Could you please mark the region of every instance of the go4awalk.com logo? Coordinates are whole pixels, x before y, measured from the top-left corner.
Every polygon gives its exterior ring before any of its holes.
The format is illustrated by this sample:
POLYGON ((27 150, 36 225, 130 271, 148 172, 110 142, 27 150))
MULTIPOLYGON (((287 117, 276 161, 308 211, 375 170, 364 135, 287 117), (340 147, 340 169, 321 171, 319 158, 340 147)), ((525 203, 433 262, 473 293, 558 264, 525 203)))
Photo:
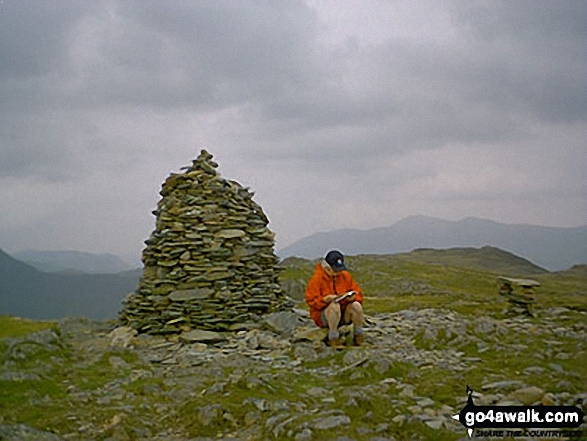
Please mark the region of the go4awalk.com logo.
POLYGON ((467 405, 457 414, 452 418, 458 420, 467 430, 469 437, 475 436, 508 437, 523 436, 546 437, 581 437, 581 431, 568 430, 577 428, 583 423, 584 415, 582 409, 576 406, 476 406, 473 402, 472 394, 473 390, 467 385, 467 405))

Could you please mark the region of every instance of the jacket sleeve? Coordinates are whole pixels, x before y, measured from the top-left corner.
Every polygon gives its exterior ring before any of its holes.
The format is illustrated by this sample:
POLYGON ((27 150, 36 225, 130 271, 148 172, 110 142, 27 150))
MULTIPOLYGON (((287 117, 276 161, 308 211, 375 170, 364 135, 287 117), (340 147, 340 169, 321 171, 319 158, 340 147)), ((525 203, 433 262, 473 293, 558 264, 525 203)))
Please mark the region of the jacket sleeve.
POLYGON ((363 302, 363 294, 361 289, 355 280, 354 280, 351 275, 351 290, 356 291, 355 300, 356 301, 362 304, 363 302))
POLYGON ((309 282, 306 289, 306 303, 313 309, 324 309, 327 305, 323 298, 326 294, 322 292, 320 282, 317 277, 312 277, 309 282))

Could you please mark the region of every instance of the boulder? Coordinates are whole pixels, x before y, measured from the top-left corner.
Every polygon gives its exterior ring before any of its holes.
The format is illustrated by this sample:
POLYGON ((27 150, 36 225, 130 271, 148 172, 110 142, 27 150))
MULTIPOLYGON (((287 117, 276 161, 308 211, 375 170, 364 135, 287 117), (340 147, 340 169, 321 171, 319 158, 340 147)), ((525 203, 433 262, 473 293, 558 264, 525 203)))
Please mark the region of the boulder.
POLYGON ((509 397, 518 401, 525 405, 532 405, 533 403, 540 402, 545 393, 543 390, 535 386, 530 386, 532 387, 527 387, 518 389, 513 392, 509 397))

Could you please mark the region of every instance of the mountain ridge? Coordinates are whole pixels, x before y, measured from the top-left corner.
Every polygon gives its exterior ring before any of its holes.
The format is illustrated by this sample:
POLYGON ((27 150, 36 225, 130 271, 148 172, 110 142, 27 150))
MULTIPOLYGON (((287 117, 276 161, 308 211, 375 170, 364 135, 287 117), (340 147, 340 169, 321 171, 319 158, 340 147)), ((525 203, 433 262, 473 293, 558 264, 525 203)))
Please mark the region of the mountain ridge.
POLYGON ((80 272, 90 274, 111 274, 133 269, 129 264, 118 256, 108 253, 93 253, 71 250, 40 250, 28 249, 19 252, 13 253, 13 257, 30 265, 43 272, 80 272))
POLYGON ((549 270, 563 270, 577 264, 587 263, 587 226, 573 227, 553 227, 524 224, 504 224, 492 220, 470 217, 455 221, 420 215, 405 218, 390 226, 364 230, 348 229, 316 233, 301 239, 277 251, 278 256, 282 258, 293 256, 308 258, 322 257, 329 249, 339 249, 348 255, 367 254, 395 254, 411 251, 418 248, 430 248, 443 249, 459 247, 478 247, 491 246, 511 252, 549 270))
POLYGON ((127 294, 136 288, 142 270, 135 270, 114 274, 83 274, 45 273, 11 256, 0 249, 0 315, 13 315, 38 319, 52 319, 70 316, 82 316, 94 319, 106 319, 116 317, 121 307, 121 302, 127 294))

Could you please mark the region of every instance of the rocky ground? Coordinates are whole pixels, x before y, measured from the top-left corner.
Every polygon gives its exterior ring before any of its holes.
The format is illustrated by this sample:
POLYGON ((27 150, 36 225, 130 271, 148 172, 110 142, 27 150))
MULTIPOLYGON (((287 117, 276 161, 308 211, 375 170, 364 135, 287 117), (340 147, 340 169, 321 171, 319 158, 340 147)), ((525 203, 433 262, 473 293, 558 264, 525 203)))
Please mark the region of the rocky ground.
POLYGON ((128 328, 116 327, 116 323, 92 322, 82 319, 66 319, 40 332, 0 340, 0 386, 0 440, 137 440, 211 440, 226 439, 255 440, 339 440, 468 439, 464 428, 450 417, 465 405, 467 383, 474 389, 475 404, 575 404, 581 399, 587 402, 586 371, 587 313, 563 308, 550 308, 536 318, 503 319, 461 314, 445 309, 413 309, 369 316, 365 346, 333 350, 322 342, 325 333, 312 325, 305 311, 272 314, 256 322, 245 323, 239 331, 228 333, 193 331, 172 339, 135 333, 128 328))

